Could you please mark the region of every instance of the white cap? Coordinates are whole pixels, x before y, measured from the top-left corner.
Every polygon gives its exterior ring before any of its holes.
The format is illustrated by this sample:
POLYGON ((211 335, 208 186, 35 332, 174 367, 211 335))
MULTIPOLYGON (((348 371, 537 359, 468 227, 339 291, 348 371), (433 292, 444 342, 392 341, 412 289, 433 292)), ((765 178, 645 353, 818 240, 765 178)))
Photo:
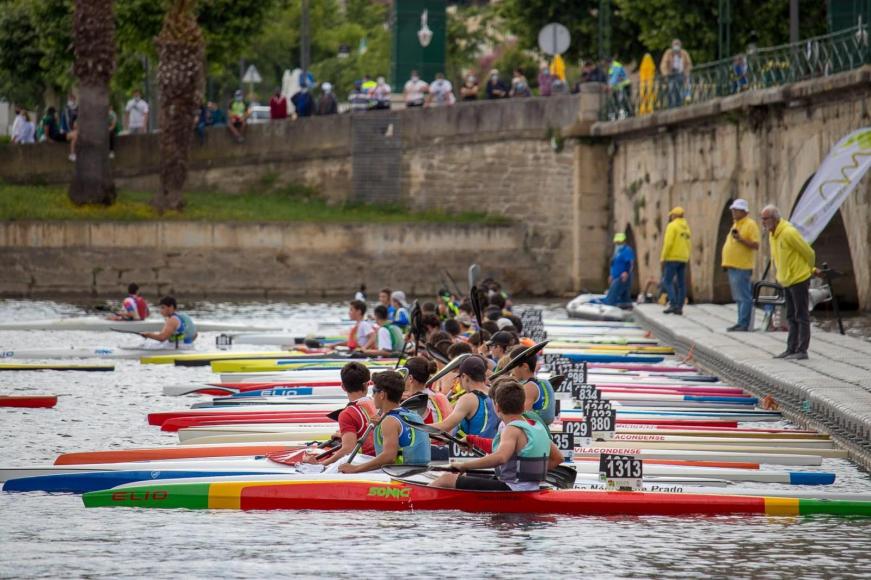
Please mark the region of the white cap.
POLYGON ((498 328, 501 330, 509 326, 513 326, 513 322, 509 319, 504 317, 502 318, 497 319, 496 323, 498 328))
POLYGON ((406 300, 406 294, 402 291, 398 290, 391 293, 391 300, 395 300, 404 306, 407 304, 406 300))
POLYGON ((732 204, 730 205, 730 209, 734 209, 749 212, 749 205, 747 201, 739 198, 734 200, 732 204))
POLYGON ((322 90, 326 92, 330 92, 332 89, 332 84, 328 82, 324 82, 321 86, 322 90))

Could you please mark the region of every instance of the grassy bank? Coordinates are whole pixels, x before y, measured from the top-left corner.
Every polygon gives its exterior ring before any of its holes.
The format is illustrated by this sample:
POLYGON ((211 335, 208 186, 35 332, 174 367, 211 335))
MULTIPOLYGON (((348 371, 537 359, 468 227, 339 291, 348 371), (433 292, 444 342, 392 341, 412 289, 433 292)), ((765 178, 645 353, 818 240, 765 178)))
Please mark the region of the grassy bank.
POLYGON ((441 211, 414 212, 397 205, 356 204, 330 205, 315 196, 309 188, 294 186, 274 191, 237 194, 193 191, 185 194, 187 206, 183 212, 169 212, 160 217, 149 204, 151 193, 121 191, 113 206, 76 206, 70 202, 65 188, 54 186, 20 186, 0 183, 0 221, 21 220, 143 221, 158 220, 229 221, 258 222, 287 221, 333 223, 468 223, 491 224, 507 223, 507 219, 473 212, 448 213, 441 211))

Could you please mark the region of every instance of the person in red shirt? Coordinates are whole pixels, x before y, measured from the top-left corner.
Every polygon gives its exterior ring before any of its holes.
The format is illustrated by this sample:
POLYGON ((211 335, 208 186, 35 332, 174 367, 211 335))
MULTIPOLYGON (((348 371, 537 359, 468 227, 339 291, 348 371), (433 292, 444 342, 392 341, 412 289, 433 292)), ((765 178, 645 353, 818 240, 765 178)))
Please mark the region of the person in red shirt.
POLYGON ((288 113, 287 100, 281 93, 281 89, 277 87, 274 94, 271 98, 269 103, 270 109, 270 116, 271 120, 283 120, 288 118, 288 113))
MULTIPOLYGON (((318 460, 311 456, 306 456, 306 462, 312 462, 324 465, 329 465, 350 454, 357 444, 359 439, 365 432, 371 419, 377 415, 373 400, 368 395, 368 386, 370 379, 370 371, 366 366, 358 362, 348 362, 340 372, 342 387, 347 395, 349 402, 338 416, 339 432, 341 447, 328 457, 318 460)), ((370 432, 360 451, 366 455, 375 456, 373 436, 370 432)))

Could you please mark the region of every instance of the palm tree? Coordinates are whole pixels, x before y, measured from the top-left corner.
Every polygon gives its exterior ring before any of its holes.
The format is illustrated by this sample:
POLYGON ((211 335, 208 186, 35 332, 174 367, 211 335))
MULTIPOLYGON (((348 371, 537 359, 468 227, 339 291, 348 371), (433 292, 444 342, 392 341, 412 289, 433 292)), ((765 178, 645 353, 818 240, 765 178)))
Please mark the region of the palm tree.
POLYGON ((196 20, 195 7, 196 0, 173 0, 165 16, 162 29, 157 39, 159 62, 157 77, 160 89, 161 106, 159 111, 161 168, 161 186, 152 199, 152 205, 161 213, 167 210, 181 210, 184 205, 182 189, 186 180, 190 150, 194 136, 193 117, 202 99, 202 88, 204 81, 204 63, 205 41, 196 20))
POLYGON ((109 151, 109 82, 115 69, 115 56, 113 4, 112 0, 75 0, 73 41, 75 58, 74 73, 78 80, 79 94, 79 112, 76 126, 77 130, 75 175, 69 190, 69 197, 76 204, 94 203, 110 205, 116 200, 116 191, 112 178, 109 151))

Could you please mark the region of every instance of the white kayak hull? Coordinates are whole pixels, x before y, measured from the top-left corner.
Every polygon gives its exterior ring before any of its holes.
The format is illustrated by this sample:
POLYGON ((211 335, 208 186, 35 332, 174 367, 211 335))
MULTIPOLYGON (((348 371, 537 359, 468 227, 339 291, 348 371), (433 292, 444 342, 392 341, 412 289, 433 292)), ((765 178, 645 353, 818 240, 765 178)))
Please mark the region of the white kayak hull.
MULTIPOLYGON (((69 331, 103 331, 122 330, 142 332, 149 332, 158 331, 163 328, 165 322, 162 318, 152 317, 143 321, 119 321, 93 317, 72 318, 8 322, 0 323, 0 331, 7 330, 69 331)), ((271 326, 231 323, 216 321, 205 321, 195 320, 198 331, 204 332, 213 331, 238 331, 269 331, 282 329, 271 326)))
POLYGON ((625 321, 631 318, 631 310, 625 310, 618 307, 592 302, 594 300, 600 300, 604 298, 605 294, 581 294, 569 302, 566 307, 566 312, 570 318, 600 321, 625 321))

